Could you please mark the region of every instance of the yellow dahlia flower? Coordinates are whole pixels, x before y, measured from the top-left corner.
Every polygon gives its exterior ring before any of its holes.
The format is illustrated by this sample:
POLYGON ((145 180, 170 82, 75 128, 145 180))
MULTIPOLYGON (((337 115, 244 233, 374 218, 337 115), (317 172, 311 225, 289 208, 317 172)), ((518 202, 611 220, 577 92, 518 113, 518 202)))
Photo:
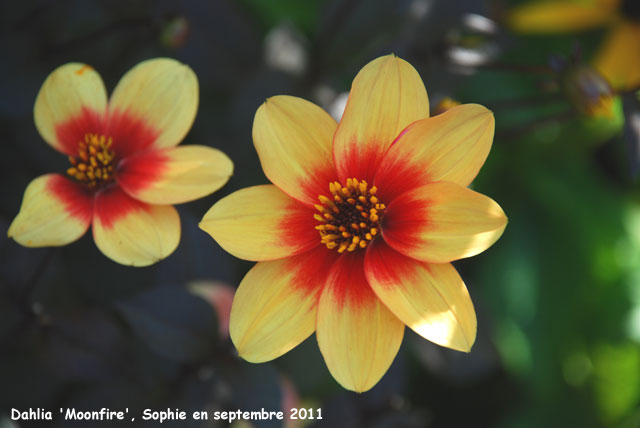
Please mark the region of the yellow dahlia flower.
POLYGON ((137 266, 149 265, 166 257, 174 251, 180 239, 180 222, 178 214, 172 204, 187 202, 209 194, 223 186, 232 173, 233 165, 229 158, 218 150, 204 146, 176 147, 189 131, 196 115, 198 104, 198 83, 195 73, 187 66, 167 57, 141 62, 122 77, 109 100, 101 77, 94 69, 84 64, 70 63, 59 67, 47 77, 37 96, 34 109, 35 124, 42 138, 52 147, 68 157, 70 165, 65 174, 47 174, 34 179, 27 187, 19 213, 10 226, 7 234, 23 246, 34 247, 66 245, 80 238, 91 225, 95 243, 102 253, 118 263, 137 266))
POLYGON ((281 356, 315 332, 320 349, 331 374, 344 388, 363 392, 374 386, 388 369, 400 347, 405 325, 436 344, 469 352, 476 336, 476 314, 464 283, 449 261, 482 253, 500 237, 508 220, 498 203, 465 187, 474 179, 489 153, 494 133, 494 115, 482 106, 470 104, 458 106, 430 119, 427 92, 415 68, 393 55, 376 59, 364 67, 355 78, 344 114, 339 124, 319 107, 303 99, 287 96, 270 97, 256 112, 252 136, 265 174, 273 184, 242 189, 220 200, 206 214, 200 224, 226 251, 242 259, 258 261, 241 282, 234 299, 230 319, 230 336, 241 357, 251 362, 263 362, 281 356))

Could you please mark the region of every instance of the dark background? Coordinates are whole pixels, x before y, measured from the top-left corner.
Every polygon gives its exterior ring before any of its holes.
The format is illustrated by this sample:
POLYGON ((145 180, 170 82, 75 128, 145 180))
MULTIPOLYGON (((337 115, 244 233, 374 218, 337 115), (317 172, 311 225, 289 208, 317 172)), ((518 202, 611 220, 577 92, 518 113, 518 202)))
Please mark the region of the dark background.
MULTIPOLYGON (((255 409, 321 408, 323 419, 307 425, 334 427, 640 427, 640 190, 629 174, 620 110, 607 119, 582 117, 556 87, 558 78, 547 70, 549 54, 571 55, 579 41, 586 62, 605 33, 597 30, 577 35, 530 37, 514 35, 500 25, 509 2, 424 0, 400 1, 293 0, 123 1, 4 1, 0 7, 0 320, 0 427, 69 426, 68 422, 9 421, 10 408, 77 409, 128 409, 132 416, 142 408, 194 410, 255 409), (425 341, 407 329, 400 353, 380 383, 366 394, 345 392, 328 374, 314 336, 272 363, 253 365, 238 359, 228 338, 220 332, 212 299, 194 292, 193 281, 204 280, 204 294, 237 285, 252 264, 227 255, 196 223, 214 202, 237 189, 266 182, 251 140, 253 114, 266 97, 283 93, 307 98, 332 111, 359 69, 375 57, 393 52, 412 63, 423 77, 433 105, 444 96, 485 105, 495 111, 497 128, 493 151, 473 187, 498 201, 511 220, 501 240, 482 255, 455 264, 468 286, 478 314, 478 338, 470 355, 451 351, 425 341), (64 171, 68 161, 44 143, 33 126, 33 103, 43 81, 54 68, 70 60, 88 63, 100 72, 110 92, 122 75, 140 60, 169 55, 191 66, 198 76, 201 96, 197 119, 184 143, 210 145, 226 152, 235 163, 235 173, 227 185, 213 195, 179 207, 183 233, 177 252, 148 269, 125 267, 108 260, 95 247, 90 234, 63 248, 25 249, 6 237, 6 230, 17 213, 26 185, 39 174, 64 171), (474 12, 495 20, 496 31, 489 35, 470 31, 463 16, 474 12), (476 55, 484 65, 476 66, 450 53, 461 48, 476 55)), ((193 420, 162 426, 198 426, 193 420)), ((280 426, 274 420, 253 426, 280 426)))

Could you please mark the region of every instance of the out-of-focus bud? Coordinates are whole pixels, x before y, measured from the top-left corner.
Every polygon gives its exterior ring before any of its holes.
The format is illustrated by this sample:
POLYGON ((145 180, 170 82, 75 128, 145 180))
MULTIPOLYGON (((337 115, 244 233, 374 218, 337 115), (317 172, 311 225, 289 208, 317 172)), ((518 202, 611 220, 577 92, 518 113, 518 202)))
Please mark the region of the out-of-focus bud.
POLYGON ((604 77, 591 67, 587 65, 580 65, 567 70, 564 81, 564 87, 569 99, 577 110, 586 115, 592 117, 613 117, 613 108, 616 95, 611 87, 604 77))
POLYGON ((441 101, 436 104, 431 113, 431 116, 435 116, 445 112, 452 108, 457 106, 461 104, 460 102, 452 98, 448 97, 444 97, 441 101))
POLYGON ((173 49, 177 49, 183 46, 187 41, 190 31, 190 27, 189 22, 186 17, 179 15, 168 19, 164 24, 160 36, 161 43, 166 47, 173 49))
POLYGON ((316 87, 313 92, 313 100, 327 112, 338 122, 340 121, 345 109, 349 96, 349 92, 344 92, 338 93, 330 86, 322 84, 316 87))
POLYGON ((313 100, 317 105, 321 106, 324 110, 328 112, 330 108, 330 106, 333 102, 338 94, 333 88, 332 86, 325 84, 319 84, 314 88, 313 93, 313 100))
POLYGON ((290 409, 296 408, 300 408, 300 398, 295 386, 287 376, 280 376, 280 383, 282 394, 282 410, 285 415, 285 421, 283 425, 286 428, 297 428, 302 426, 302 419, 290 419, 291 414, 290 409))
POLYGON ((499 46, 496 40, 498 32, 498 28, 495 22, 486 17, 475 14, 467 14, 462 17, 460 24, 456 26, 445 35, 445 58, 460 72, 466 72, 473 71, 473 68, 484 65, 494 60, 499 53, 499 46))
POLYGON ((419 21, 426 17, 426 16, 432 8, 433 2, 432 0, 412 0, 409 6, 409 16, 416 21, 419 21))
POLYGON ((235 292, 234 288, 222 282, 208 280, 192 281, 188 286, 189 290, 194 294, 201 297, 212 305, 217 315, 218 320, 219 332, 221 338, 225 338, 229 337, 229 322, 232 303, 235 292))
POLYGON ((264 56, 267 66, 272 69, 296 75, 302 74, 306 69, 308 61, 308 55, 306 49, 306 40, 302 35, 289 25, 281 24, 271 29, 267 34, 264 41, 264 56))

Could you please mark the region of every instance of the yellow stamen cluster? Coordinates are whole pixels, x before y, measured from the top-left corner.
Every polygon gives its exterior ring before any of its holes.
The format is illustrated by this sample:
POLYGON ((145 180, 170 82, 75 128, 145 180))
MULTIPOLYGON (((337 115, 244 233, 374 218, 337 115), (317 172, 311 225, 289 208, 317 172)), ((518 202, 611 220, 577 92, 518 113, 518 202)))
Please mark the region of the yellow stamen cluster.
POLYGON ((320 233, 321 241, 328 249, 336 249, 340 253, 354 251, 358 248, 364 248, 380 233, 380 221, 386 206, 378 200, 376 185, 369 188, 366 180, 359 181, 354 178, 348 178, 344 187, 338 182, 333 182, 328 185, 332 197, 321 195, 317 198, 322 203, 314 205, 321 214, 314 214, 314 218, 322 224, 315 227, 320 233))
POLYGON ((111 180, 113 177, 113 167, 112 162, 115 155, 111 149, 112 143, 112 138, 108 138, 103 135, 89 133, 85 135, 84 141, 78 142, 78 156, 69 156, 69 160, 72 165, 67 171, 67 174, 82 182, 86 183, 88 187, 92 188, 111 180))

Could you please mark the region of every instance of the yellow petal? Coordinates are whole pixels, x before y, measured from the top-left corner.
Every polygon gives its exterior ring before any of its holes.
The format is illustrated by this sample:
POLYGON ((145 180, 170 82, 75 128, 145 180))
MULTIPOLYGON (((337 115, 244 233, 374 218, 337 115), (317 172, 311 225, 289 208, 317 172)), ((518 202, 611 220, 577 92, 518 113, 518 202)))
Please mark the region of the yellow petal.
POLYGON ((96 245, 102 253, 114 261, 124 265, 141 266, 147 266, 155 263, 169 256, 178 245, 180 237, 180 222, 178 214, 174 207, 167 205, 149 205, 131 198, 118 187, 114 186, 98 193, 95 198, 93 226, 93 235, 96 245))
POLYGON ((32 180, 26 189, 20 210, 8 229, 8 235, 22 245, 28 247, 61 246, 72 242, 80 238, 87 230, 91 222, 93 198, 80 185, 58 174, 47 174, 32 180))
POLYGON ((337 252, 332 252, 323 247, 318 248, 290 258, 257 263, 247 274, 241 283, 235 295, 231 311, 230 326, 231 338, 241 357, 251 362, 263 362, 277 358, 296 346, 312 334, 315 329, 317 303, 320 293, 337 252))
POLYGON ((107 105, 107 94, 101 77, 95 70, 86 64, 76 63, 68 63, 57 68, 46 78, 36 98, 34 109, 34 118, 36 127, 44 140, 56 149, 67 154, 76 154, 78 141, 83 140, 84 134, 88 132, 95 132, 100 129, 107 105))
POLYGON ((640 87, 640 24, 629 21, 619 23, 609 34, 604 43, 599 49, 594 61, 594 66, 609 82, 613 88, 620 90, 627 90, 640 87))
POLYGON ((574 1, 538 1, 532 0, 522 5, 514 8, 507 17, 507 23, 514 31, 525 33, 551 34, 556 33, 567 33, 589 29, 608 24, 615 19, 615 8, 613 2, 607 1, 578 2, 574 1))
POLYGON ((349 178, 353 177, 371 182, 382 157, 386 150, 405 127, 415 121, 429 116, 428 96, 423 83, 418 73, 410 64, 394 55, 388 55, 377 59, 366 65, 357 75, 354 80, 344 114, 338 126, 334 139, 334 156, 339 177, 343 183, 349 178))
POLYGON ((211 147, 192 145, 144 152, 124 159, 119 165, 116 174, 116 179, 123 189, 131 196, 142 201, 153 204, 174 204, 186 202, 197 199, 212 193, 222 187, 228 180, 233 172, 233 163, 224 153, 211 147))
POLYGON ((376 175, 375 182, 379 188, 384 200, 392 201, 386 194, 398 195, 406 191, 431 182, 444 180, 466 186, 473 180, 484 163, 489 153, 493 138, 495 121, 492 113, 484 107, 474 104, 468 104, 455 107, 437 116, 415 122, 406 129, 386 154, 376 175))
POLYGON ((334 264, 320 298, 317 317, 317 340, 327 366, 332 375, 344 388, 358 392, 366 391, 373 387, 384 375, 395 358, 403 339, 404 325, 378 299, 368 285, 364 273, 362 254, 343 254, 334 264))
POLYGON ((222 248, 236 257, 248 260, 259 261, 279 259, 306 251, 320 244, 320 236, 315 227, 318 223, 313 217, 314 211, 284 193, 273 185, 260 185, 239 190, 217 202, 205 215, 199 225, 201 229, 210 234, 222 248))
POLYGON ((118 116, 126 113, 131 117, 141 120, 155 131, 157 135, 153 145, 156 148, 172 147, 182 141, 191 127, 196 115, 198 104, 198 80, 191 68, 175 60, 167 58, 156 58, 139 63, 124 75, 116 87, 109 102, 109 110, 112 115, 118 116))
POLYGON ((318 106, 303 99, 289 96, 275 96, 267 100, 256 112, 253 127, 253 140, 264 171, 269 180, 290 196, 308 204, 317 203, 317 195, 326 193, 330 182, 335 181, 336 177, 332 153, 332 141, 337 125, 334 119, 318 106))
POLYGON ((506 226, 507 218, 499 205, 488 197, 456 184, 448 182, 434 182, 405 193, 395 199, 389 206, 383 220, 382 232, 385 240, 391 247, 403 254, 419 260, 435 263, 444 263, 478 254, 490 247, 502 234, 506 226))
POLYGON ((414 260, 395 251, 382 241, 377 241, 367 252, 365 262, 365 271, 369 283, 380 300, 403 322, 421 336, 437 344, 460 351, 469 352, 475 340, 477 323, 474 308, 465 284, 451 264, 430 264, 414 260))

